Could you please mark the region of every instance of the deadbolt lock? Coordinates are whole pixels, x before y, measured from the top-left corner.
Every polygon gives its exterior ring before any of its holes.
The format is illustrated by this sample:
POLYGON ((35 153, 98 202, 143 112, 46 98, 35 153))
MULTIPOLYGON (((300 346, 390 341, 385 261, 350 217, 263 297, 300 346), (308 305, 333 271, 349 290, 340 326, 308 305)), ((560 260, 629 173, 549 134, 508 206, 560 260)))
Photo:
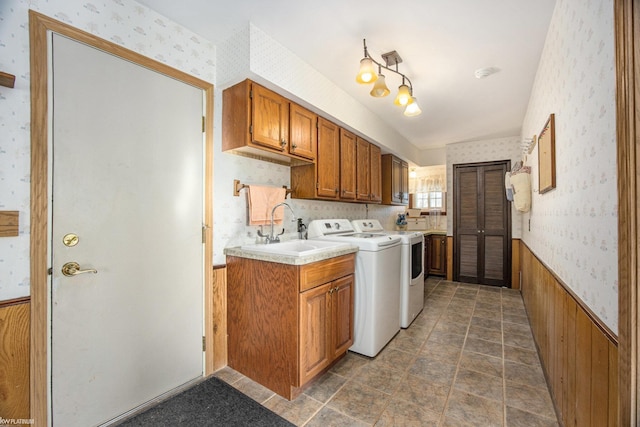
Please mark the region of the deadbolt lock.
POLYGON ((68 233, 70 234, 66 234, 63 238, 63 241, 64 245, 68 247, 72 247, 78 244, 79 240, 79 238, 76 234, 72 233, 68 233))

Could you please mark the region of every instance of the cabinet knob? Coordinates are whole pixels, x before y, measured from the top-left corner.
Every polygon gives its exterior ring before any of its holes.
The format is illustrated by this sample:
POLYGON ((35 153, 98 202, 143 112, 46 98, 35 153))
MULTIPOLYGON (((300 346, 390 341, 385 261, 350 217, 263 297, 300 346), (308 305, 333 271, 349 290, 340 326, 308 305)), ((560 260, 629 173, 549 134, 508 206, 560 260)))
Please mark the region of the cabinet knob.
POLYGON ((297 144, 293 143, 295 144, 292 144, 292 149, 294 149, 294 151, 297 147, 297 144))
POLYGON ((283 149, 286 145, 286 143, 285 139, 282 139, 280 144, 282 148, 283 146, 283 149))

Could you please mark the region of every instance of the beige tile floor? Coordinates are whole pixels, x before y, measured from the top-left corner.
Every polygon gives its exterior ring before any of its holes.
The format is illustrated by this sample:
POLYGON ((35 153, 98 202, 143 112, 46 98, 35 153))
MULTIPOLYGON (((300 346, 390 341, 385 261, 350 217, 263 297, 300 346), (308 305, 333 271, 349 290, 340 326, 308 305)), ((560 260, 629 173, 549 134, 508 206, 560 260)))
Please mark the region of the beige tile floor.
POLYGON ((520 293, 510 289, 465 284, 430 278, 425 282, 425 308, 408 329, 400 331, 375 358, 368 358, 351 352, 296 399, 288 401, 230 368, 219 371, 216 375, 255 400, 298 426, 519 426, 559 426, 533 340, 520 293))

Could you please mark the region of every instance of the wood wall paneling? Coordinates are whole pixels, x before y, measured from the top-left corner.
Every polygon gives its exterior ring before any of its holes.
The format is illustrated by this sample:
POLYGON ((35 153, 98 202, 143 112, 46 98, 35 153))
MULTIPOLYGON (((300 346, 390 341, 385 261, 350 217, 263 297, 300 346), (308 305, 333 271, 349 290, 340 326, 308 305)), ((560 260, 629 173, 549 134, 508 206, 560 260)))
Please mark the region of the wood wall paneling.
POLYGON ((535 256, 525 244, 521 243, 520 260, 522 275, 522 294, 549 388, 552 395, 558 416, 564 426, 618 426, 618 351, 616 337, 603 326, 601 321, 535 256))
POLYGON ((574 362, 576 358, 576 337, 575 333, 577 310, 577 305, 571 297, 566 296, 566 302, 565 306, 566 310, 565 323, 564 327, 567 339, 565 348, 563 350, 566 354, 566 363, 563 367, 564 374, 566 378, 565 387, 562 392, 563 400, 562 406, 563 410, 561 414, 564 422, 565 426, 574 426, 576 417, 576 407, 573 398, 576 394, 576 371, 574 362))
MULTIPOLYGON (((221 268, 214 268, 213 287, 211 297, 211 302, 213 305, 211 309, 211 319, 213 355, 212 367, 211 371, 214 372, 226 366, 228 357, 227 350, 227 270, 224 266, 221 268)), ((207 354, 211 351, 207 347, 207 354)), ((207 375, 211 372, 208 368, 207 375)))
POLYGON ((511 268, 512 268, 511 275, 512 273, 511 282, 511 287, 514 289, 520 289, 520 239, 512 239, 511 268))
POLYGON ((609 382, 608 387, 609 391, 608 398, 608 415, 607 426, 614 426, 623 425, 620 421, 619 406, 620 395, 619 386, 619 354, 618 347, 609 341, 608 349, 609 355, 609 382))
POLYGON ((9 419, 30 419, 29 359, 30 345, 29 341, 30 317, 30 305, 28 300, 0 302, 0 418, 9 419))
POLYGON ((591 324, 591 397, 590 407, 591 409, 591 425, 596 426, 606 426, 608 421, 609 397, 609 343, 605 336, 599 331, 596 325, 591 324))
POLYGON ((590 425, 591 385, 590 377, 591 371, 591 324, 587 315, 582 311, 578 309, 576 320, 576 358, 575 362, 576 370, 576 394, 575 398, 576 412, 575 426, 585 426, 590 425))

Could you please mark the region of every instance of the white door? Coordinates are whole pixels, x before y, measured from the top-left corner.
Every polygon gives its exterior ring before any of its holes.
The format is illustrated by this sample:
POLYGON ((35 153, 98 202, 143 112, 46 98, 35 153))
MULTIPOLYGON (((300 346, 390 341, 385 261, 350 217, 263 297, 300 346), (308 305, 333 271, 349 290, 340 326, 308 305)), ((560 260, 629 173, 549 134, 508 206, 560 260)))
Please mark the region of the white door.
POLYGON ((53 107, 52 122, 52 193, 51 244, 52 265, 51 352, 52 420, 54 426, 88 426, 101 424, 180 385, 202 376, 203 266, 202 224, 203 218, 203 138, 202 130, 203 98, 201 90, 106 53, 54 34, 52 50, 53 107), (64 264, 77 262, 82 273, 67 277, 62 272, 64 264))

